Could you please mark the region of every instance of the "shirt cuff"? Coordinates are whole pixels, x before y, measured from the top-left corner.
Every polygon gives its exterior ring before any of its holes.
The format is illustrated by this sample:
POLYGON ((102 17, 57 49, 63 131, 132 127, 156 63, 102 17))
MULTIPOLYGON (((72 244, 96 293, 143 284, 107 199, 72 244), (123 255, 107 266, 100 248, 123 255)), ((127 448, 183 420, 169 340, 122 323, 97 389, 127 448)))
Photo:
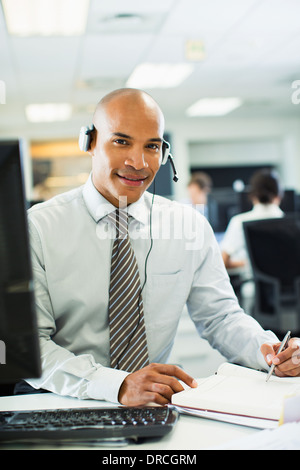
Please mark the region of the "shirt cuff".
MULTIPOLYGON (((266 334, 265 339, 260 345, 265 344, 263 343, 275 344, 279 342, 279 340, 275 334, 271 331, 268 330, 268 331, 263 332, 266 334)), ((261 369, 261 370, 268 371, 270 366, 267 363, 261 351, 260 352, 260 346, 259 348, 257 352, 257 357, 258 363, 261 369)))
POLYGON ((118 400, 119 390, 124 380, 129 374, 129 372, 114 369, 105 367, 101 367, 94 375, 92 380, 89 383, 87 387, 87 392, 88 398, 100 400, 105 400, 114 403, 119 403, 118 400))

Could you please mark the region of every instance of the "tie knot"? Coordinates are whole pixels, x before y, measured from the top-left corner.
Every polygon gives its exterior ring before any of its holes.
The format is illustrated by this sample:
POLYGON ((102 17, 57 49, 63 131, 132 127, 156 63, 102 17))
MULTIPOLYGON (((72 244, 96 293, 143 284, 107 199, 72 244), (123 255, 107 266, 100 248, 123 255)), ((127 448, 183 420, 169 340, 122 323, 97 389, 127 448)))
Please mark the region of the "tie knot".
POLYGON ((128 214, 126 210, 120 209, 115 209, 117 210, 113 212, 108 215, 110 221, 112 222, 116 229, 116 238, 126 238, 128 234, 128 214))

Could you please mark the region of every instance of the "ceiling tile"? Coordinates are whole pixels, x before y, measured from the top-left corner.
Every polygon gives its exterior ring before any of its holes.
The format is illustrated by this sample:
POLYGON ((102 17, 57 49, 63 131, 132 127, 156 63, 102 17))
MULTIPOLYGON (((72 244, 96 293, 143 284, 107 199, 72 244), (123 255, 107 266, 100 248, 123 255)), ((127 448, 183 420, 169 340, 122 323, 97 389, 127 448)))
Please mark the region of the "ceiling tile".
POLYGON ((183 34, 187 36, 210 36, 213 34, 216 38, 220 37, 243 18, 257 2, 257 0, 221 0, 179 0, 171 11, 165 24, 162 31, 165 34, 183 34))
POLYGON ((129 12, 130 13, 147 14, 156 12, 160 13, 164 12, 168 12, 176 5, 178 0, 152 0, 148 2, 144 1, 136 0, 126 0, 126 2, 123 0, 111 0, 107 2, 96 0, 91 0, 90 11, 90 15, 109 15, 129 12))
POLYGON ((15 65, 21 83, 20 87, 24 97, 24 100, 37 102, 41 100, 44 93, 44 102, 48 101, 56 96, 56 100, 61 100, 71 91, 77 64, 79 46, 81 39, 77 37, 75 38, 12 38, 11 41, 15 65))
POLYGON ((299 32, 300 3, 299 0, 263 0, 258 2, 253 10, 249 12, 242 25, 241 24, 243 33, 252 36, 257 37, 258 34, 264 37, 268 35, 276 35, 284 39, 285 35, 296 34, 299 32))
POLYGON ((101 77, 105 78, 110 77, 120 77, 126 80, 134 68, 144 57, 153 39, 152 35, 127 35, 104 35, 100 36, 94 35, 88 35, 84 41, 81 59, 79 78, 82 80, 101 77))

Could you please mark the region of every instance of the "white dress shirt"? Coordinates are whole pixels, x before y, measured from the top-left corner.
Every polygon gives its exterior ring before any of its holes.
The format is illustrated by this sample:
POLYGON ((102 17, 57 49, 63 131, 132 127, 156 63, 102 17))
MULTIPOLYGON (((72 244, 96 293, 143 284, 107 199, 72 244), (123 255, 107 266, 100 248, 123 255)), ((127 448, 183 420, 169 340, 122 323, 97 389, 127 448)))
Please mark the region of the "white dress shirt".
POLYGON ((243 223, 248 221, 283 217, 284 213, 276 204, 266 204, 258 203, 253 206, 252 210, 233 216, 230 221, 227 228, 223 239, 221 243, 221 250, 227 253, 231 257, 233 261, 237 261, 244 260, 246 263, 245 271, 249 269, 249 262, 243 227, 243 223))
MULTIPOLYGON (((119 389, 128 372, 110 369, 109 346, 108 301, 111 253, 115 230, 105 216, 115 208, 103 198, 94 186, 90 177, 85 185, 31 208, 28 215, 30 228, 43 373, 40 379, 27 381, 35 388, 44 388, 59 394, 117 402, 119 389)), ((139 201, 127 207, 130 217, 129 230, 131 242, 137 258, 142 286, 146 279, 143 291, 145 322, 150 362, 166 363, 169 357, 182 311, 185 304, 201 336, 231 361, 255 368, 267 368, 259 347, 264 342, 278 342, 276 336, 263 330, 254 319, 244 313, 238 304, 223 264, 219 248, 210 226, 204 217, 191 208, 158 196, 153 196, 146 192, 139 201)))

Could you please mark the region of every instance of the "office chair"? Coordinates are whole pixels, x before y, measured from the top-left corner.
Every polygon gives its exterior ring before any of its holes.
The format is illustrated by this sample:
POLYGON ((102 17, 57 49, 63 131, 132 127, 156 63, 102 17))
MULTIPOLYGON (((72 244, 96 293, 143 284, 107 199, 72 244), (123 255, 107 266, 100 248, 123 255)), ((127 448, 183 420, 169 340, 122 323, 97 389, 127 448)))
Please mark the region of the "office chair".
POLYGON ((271 329, 281 337, 288 329, 292 330, 293 336, 298 335, 300 331, 300 219, 295 215, 289 215, 282 218, 259 220, 244 223, 243 225, 247 249, 253 273, 253 278, 255 285, 255 296, 252 315, 265 329, 271 329))

